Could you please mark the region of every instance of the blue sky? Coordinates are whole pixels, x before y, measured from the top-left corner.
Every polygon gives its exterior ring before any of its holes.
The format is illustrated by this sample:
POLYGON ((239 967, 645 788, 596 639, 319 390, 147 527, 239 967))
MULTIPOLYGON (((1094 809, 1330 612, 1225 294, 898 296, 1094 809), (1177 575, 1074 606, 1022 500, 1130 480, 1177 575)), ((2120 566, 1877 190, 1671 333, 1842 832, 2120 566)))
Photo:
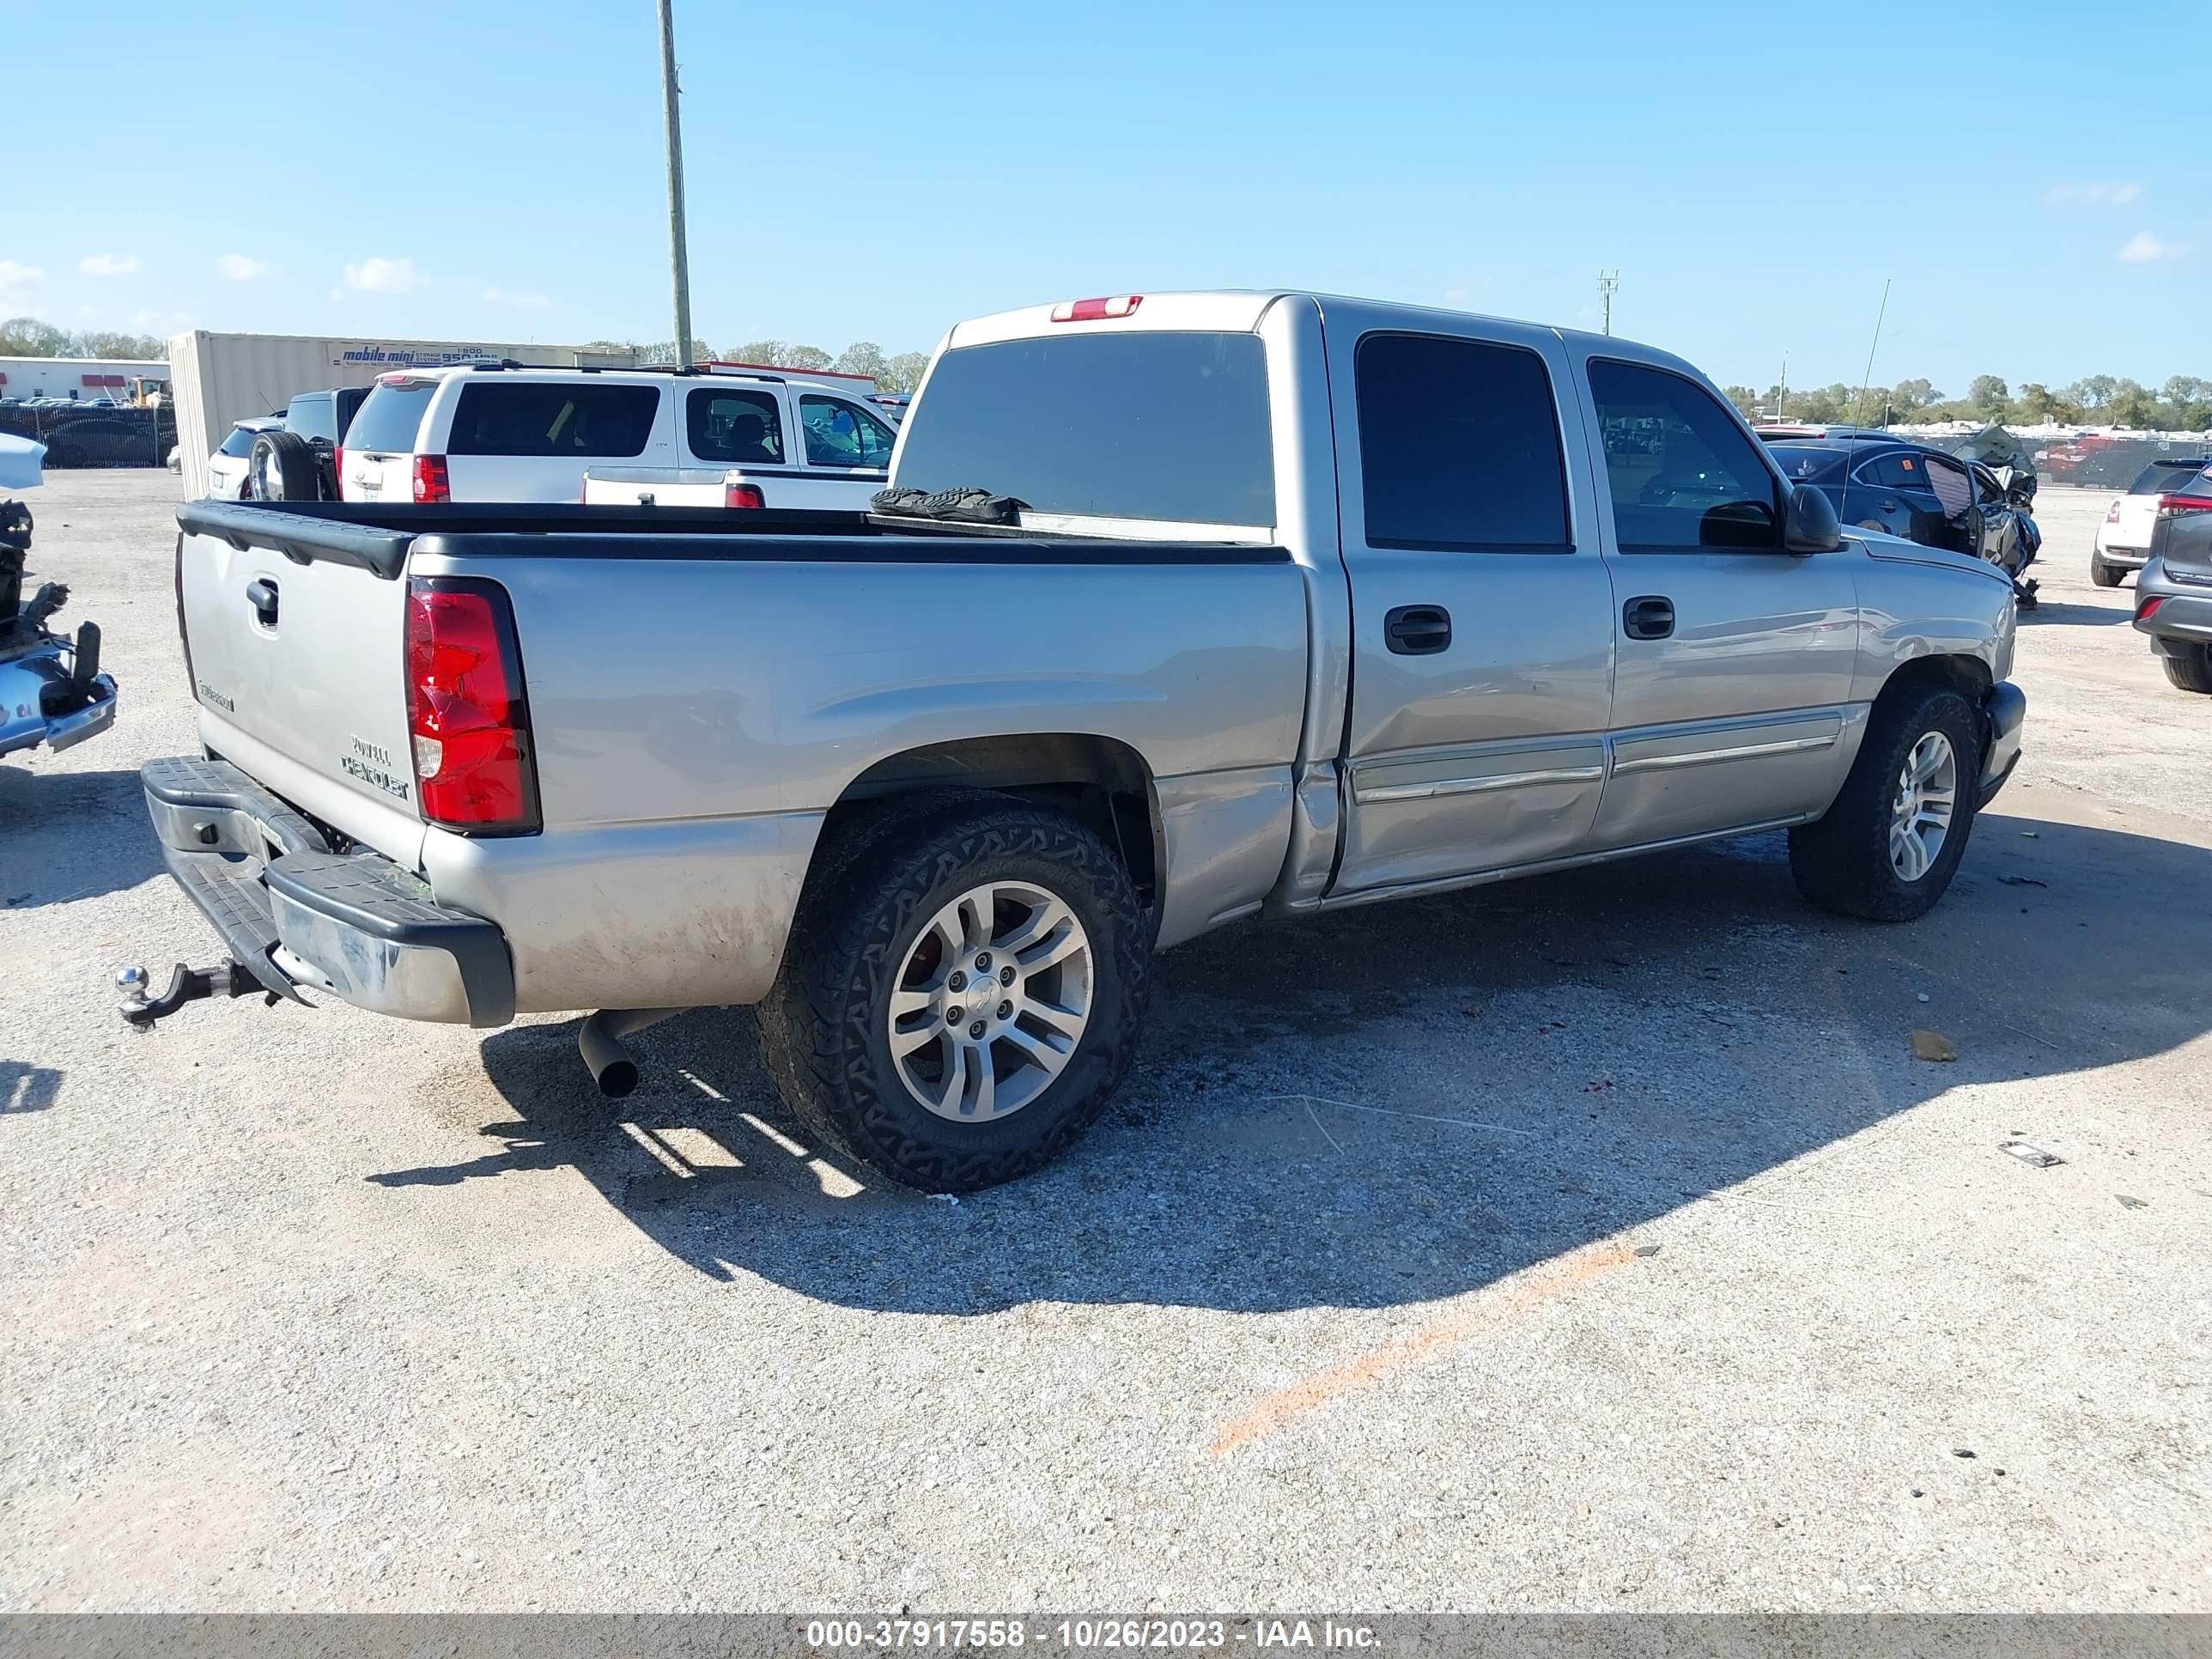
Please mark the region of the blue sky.
MULTIPOLYGON (((1594 327, 1597 270, 1620 268, 1615 331, 1682 352, 1723 382, 1771 383, 1787 350, 1793 385, 1858 380, 1885 278, 1895 278, 1874 379, 1925 374, 1954 396, 1977 372, 2059 384, 2088 373, 2212 374, 2212 179, 2182 159, 2202 129, 2203 53, 2147 50, 2141 22, 2101 24, 2079 1, 1884 9, 1596 1, 1534 6, 1164 3, 769 5, 678 0, 696 331, 722 345, 757 337, 924 349, 963 315, 1081 295, 1201 286, 1304 286, 1594 327)), ((342 5, 0 0, 19 117, 0 231, 0 308, 77 327, 218 329, 510 340, 671 335, 652 0, 351 0, 342 5), (97 118, 37 121, 39 82, 102 106, 97 118)))

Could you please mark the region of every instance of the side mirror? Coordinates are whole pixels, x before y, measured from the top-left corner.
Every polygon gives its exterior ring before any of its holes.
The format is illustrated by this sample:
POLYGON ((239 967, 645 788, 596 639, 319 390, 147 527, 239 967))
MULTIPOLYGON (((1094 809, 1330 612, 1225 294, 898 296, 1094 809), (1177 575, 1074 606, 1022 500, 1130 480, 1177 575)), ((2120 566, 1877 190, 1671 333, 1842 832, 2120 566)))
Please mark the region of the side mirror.
POLYGON ((1834 506, 1824 492, 1808 484, 1794 485, 1786 507, 1782 540, 1784 550, 1795 556, 1836 551, 1844 544, 1839 520, 1834 506))

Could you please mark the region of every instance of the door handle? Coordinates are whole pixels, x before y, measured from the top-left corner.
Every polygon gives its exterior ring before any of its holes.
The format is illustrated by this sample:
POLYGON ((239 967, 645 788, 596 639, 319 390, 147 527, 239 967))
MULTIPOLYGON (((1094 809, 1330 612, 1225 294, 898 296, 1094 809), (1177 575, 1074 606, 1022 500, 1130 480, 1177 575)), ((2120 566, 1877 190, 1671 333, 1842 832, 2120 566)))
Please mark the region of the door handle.
POLYGON ((1453 635, 1449 613, 1443 605, 1419 605, 1395 607, 1386 613, 1385 628, 1387 649, 1395 654, 1416 655, 1437 653, 1449 647, 1453 635))
POLYGON ((1663 639, 1671 636, 1674 625, 1674 611, 1670 599, 1659 596, 1642 596, 1627 600, 1623 611, 1624 630, 1628 638, 1646 641, 1663 639))
POLYGON ((246 589, 246 599, 254 610, 260 624, 274 629, 277 623, 279 598, 277 584, 265 578, 261 578, 249 583, 246 589))

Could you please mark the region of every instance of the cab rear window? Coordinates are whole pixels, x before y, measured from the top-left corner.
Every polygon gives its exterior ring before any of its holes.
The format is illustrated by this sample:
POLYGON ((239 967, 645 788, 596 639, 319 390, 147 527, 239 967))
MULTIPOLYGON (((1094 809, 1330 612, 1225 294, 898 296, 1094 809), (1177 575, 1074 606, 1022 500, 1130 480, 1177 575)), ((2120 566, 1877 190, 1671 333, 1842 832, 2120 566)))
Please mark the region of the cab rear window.
POLYGON ((1018 498, 1041 513, 1252 527, 1273 526, 1275 508, 1265 347, 1254 334, 1133 331, 1019 339, 952 349, 938 359, 902 438, 894 484, 931 491, 974 486, 1018 498))
POLYGON ((364 400, 346 434, 347 447, 353 450, 410 453, 416 449, 417 434, 436 388, 436 382, 424 380, 403 383, 380 382, 364 400))

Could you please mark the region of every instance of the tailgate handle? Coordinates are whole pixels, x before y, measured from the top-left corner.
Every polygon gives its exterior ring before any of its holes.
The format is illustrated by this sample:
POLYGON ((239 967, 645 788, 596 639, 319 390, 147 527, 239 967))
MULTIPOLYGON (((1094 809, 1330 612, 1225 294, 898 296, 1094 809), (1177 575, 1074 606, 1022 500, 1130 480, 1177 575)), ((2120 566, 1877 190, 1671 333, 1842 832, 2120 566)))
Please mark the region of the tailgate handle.
POLYGON ((247 585, 245 596, 255 611, 258 621, 264 626, 274 628, 277 623, 279 599, 277 585, 268 578, 259 578, 247 585))

